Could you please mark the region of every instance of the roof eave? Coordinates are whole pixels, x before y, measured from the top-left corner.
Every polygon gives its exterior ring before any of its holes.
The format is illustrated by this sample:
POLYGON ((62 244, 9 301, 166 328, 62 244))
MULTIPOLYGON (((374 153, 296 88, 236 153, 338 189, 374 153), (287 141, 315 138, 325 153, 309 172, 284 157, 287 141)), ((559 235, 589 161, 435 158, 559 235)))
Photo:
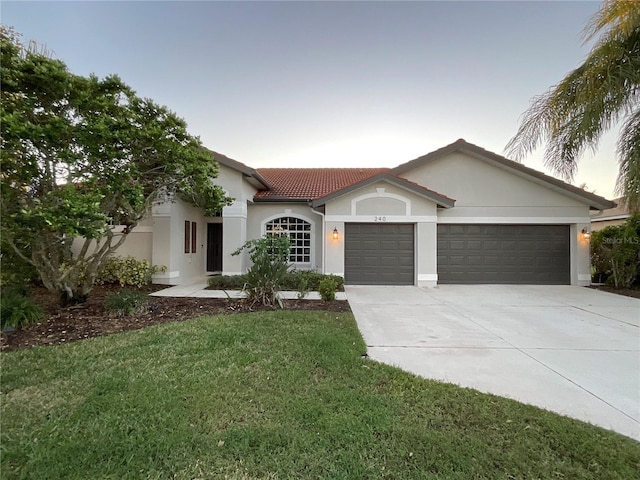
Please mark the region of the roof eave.
POLYGON ((268 190, 272 188, 270 184, 254 169, 236 160, 230 158, 224 155, 214 151, 212 151, 215 161, 242 174, 245 179, 254 187, 259 190, 268 190))
POLYGON ((312 200, 308 198, 296 198, 281 196, 267 196, 265 197, 254 197, 254 203, 308 203, 312 200))

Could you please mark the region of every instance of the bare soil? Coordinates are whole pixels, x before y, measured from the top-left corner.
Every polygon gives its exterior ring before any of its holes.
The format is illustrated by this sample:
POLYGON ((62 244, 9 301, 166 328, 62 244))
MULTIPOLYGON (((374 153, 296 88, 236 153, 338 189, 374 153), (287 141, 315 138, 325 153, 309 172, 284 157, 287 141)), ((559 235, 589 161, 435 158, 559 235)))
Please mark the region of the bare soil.
MULTIPOLYGON (((120 290, 120 286, 96 286, 85 304, 63 308, 58 305, 57 296, 40 287, 34 287, 29 292, 29 296, 44 309, 45 317, 42 321, 8 333, 3 331, 0 337, 0 351, 9 351, 38 346, 57 345, 115 333, 138 329, 161 323, 183 321, 206 315, 216 315, 274 309, 260 305, 251 306, 246 300, 238 300, 203 298, 163 297, 149 297, 149 303, 144 312, 130 316, 117 316, 109 314, 104 307, 104 301, 107 296, 120 290)), ((284 300, 284 308, 290 310, 320 310, 340 312, 351 312, 347 301, 284 300)), ((149 293, 165 288, 165 286, 151 285, 143 289, 149 293)))
POLYGON ((627 296, 640 299, 640 288, 621 289, 617 289, 611 286, 605 285, 592 285, 590 288, 596 289, 620 295, 627 296))

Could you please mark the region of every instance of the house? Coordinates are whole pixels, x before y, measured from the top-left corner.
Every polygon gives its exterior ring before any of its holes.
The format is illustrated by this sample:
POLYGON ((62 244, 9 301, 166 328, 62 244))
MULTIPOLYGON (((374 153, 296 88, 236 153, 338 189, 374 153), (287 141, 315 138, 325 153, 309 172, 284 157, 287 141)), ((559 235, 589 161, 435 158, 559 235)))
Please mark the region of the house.
POLYGON ((272 232, 288 232, 293 244, 290 259, 293 267, 344 276, 346 284, 414 285, 427 286, 446 283, 489 284, 557 284, 588 285, 590 281, 589 239, 590 211, 614 208, 613 202, 461 140, 394 168, 273 168, 255 169, 219 154, 214 155, 220 166, 217 182, 234 201, 216 217, 204 217, 199 210, 179 201, 155 204, 148 220, 137 228, 119 251, 121 255, 132 254, 168 268, 166 272, 155 277, 155 283, 176 285, 213 273, 232 275, 245 272, 249 266, 247 255, 232 255, 245 241, 272 232))
POLYGON ((619 226, 626 222, 627 219, 631 217, 631 214, 628 208, 624 203, 621 198, 618 198, 613 201, 616 205, 612 208, 601 210, 591 214, 591 231, 597 231, 609 226, 619 226))

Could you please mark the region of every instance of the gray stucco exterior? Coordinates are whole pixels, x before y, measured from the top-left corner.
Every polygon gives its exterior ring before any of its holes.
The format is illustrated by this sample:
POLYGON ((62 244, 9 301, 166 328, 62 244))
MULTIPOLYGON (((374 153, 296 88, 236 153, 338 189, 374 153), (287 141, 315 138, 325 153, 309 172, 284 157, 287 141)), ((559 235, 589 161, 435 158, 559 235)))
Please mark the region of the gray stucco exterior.
POLYGON ((357 223, 407 224, 412 226, 414 234, 414 285, 431 286, 438 284, 438 225, 565 225, 568 232, 569 256, 569 284, 588 285, 590 280, 589 240, 581 232, 590 228, 590 211, 614 207, 610 201, 557 180, 463 141, 459 141, 437 151, 401 165, 386 172, 318 198, 304 199, 295 198, 257 201, 257 194, 271 187, 258 171, 223 156, 217 157, 220 164, 219 175, 215 180, 235 202, 224 209, 220 217, 205 217, 199 211, 179 201, 155 205, 139 236, 141 242, 126 241, 119 254, 133 254, 168 268, 154 280, 159 283, 180 284, 213 273, 207 271, 207 223, 222 223, 222 270, 216 273, 231 275, 245 272, 249 265, 246 256, 231 254, 245 242, 263 236, 269 222, 282 217, 294 218, 308 223, 310 235, 309 261, 294 266, 337 275, 345 276, 345 225, 357 223), (194 253, 184 253, 183 225, 185 221, 197 222, 198 248, 194 253), (339 234, 334 238, 334 228, 339 234))

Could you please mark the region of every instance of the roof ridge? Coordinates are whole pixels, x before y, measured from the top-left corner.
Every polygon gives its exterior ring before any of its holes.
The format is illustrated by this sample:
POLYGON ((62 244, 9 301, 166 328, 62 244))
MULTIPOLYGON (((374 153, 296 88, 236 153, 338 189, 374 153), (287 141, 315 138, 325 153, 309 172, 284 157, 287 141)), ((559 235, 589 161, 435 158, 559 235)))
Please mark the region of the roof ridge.
POLYGON ((257 169, 258 171, 263 170, 321 170, 325 171, 336 170, 352 170, 356 171, 371 170, 375 170, 386 171, 392 169, 389 167, 262 167, 257 169))

